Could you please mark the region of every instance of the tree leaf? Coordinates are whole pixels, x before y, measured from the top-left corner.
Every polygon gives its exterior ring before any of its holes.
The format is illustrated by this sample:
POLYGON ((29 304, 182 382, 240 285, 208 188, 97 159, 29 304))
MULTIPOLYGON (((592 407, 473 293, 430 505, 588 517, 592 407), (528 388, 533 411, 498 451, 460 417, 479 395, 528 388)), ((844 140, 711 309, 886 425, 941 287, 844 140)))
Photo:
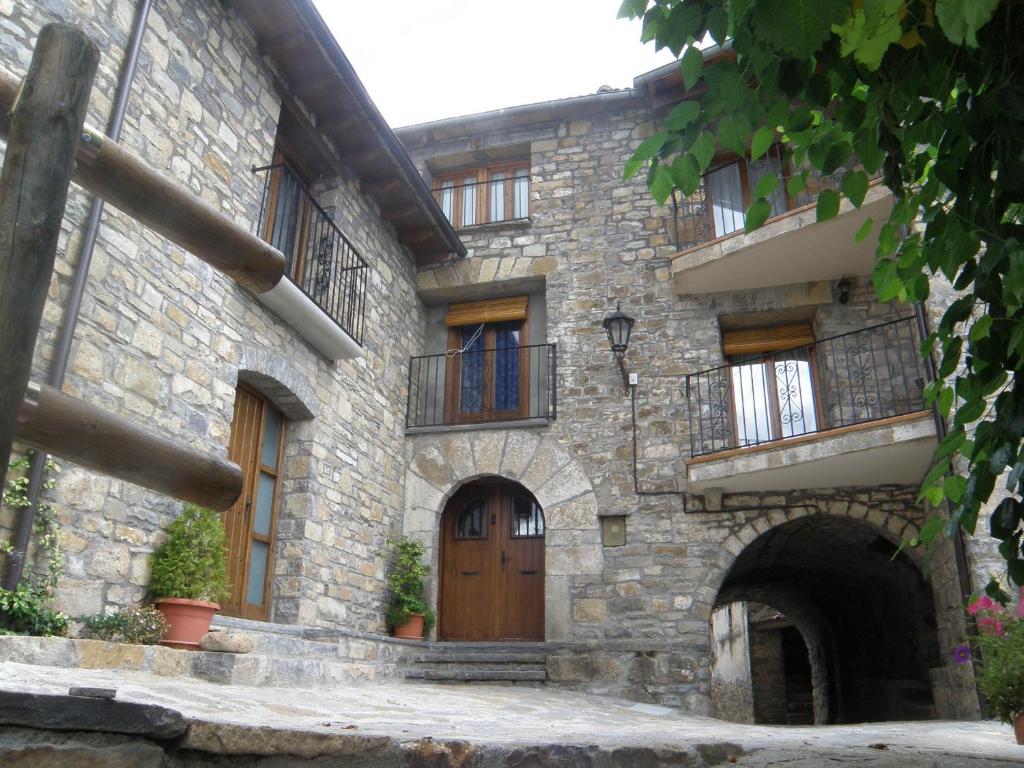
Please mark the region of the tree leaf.
POLYGON ((623 176, 624 180, 627 180, 636 174, 643 166, 646 161, 656 156, 669 138, 668 133, 660 132, 649 137, 642 142, 634 152, 630 159, 626 162, 623 176))
POLYGON ((738 118, 730 117, 723 117, 719 122, 717 128, 718 138, 721 145, 739 155, 745 155, 745 137, 742 126, 738 118))
POLYGON ((680 63, 684 86, 688 90, 694 87, 700 78, 702 73, 704 64, 703 55, 700 50, 696 45, 690 45, 686 50, 683 55, 680 63))
POLYGON ((653 173, 649 182, 649 187, 652 195, 659 205, 663 205, 671 193, 674 185, 672 176, 669 171, 665 166, 659 164, 654 167, 653 173))
POLYGON ((940 27, 947 38, 956 45, 965 44, 969 47, 978 48, 977 33, 980 28, 990 21, 1000 0, 936 0, 935 11, 940 27))
POLYGON ((709 166, 717 151, 717 146, 713 137, 708 132, 701 132, 690 149, 697 161, 701 172, 705 171, 709 166))
POLYGON ((855 242, 859 243, 867 238, 871 231, 874 223, 872 217, 867 217, 862 223, 855 234, 854 238, 855 242))
POLYGON ((976 320, 971 329, 969 336, 970 342, 976 342, 988 337, 990 332, 993 320, 990 315, 983 315, 976 320))
POLYGON ((617 18, 636 18, 643 15, 648 5, 648 0, 623 0, 618 11, 617 18))
POLYGON ((780 181, 779 175, 769 173, 762 177, 758 182, 755 188, 754 195, 755 198, 767 198, 779 187, 780 181))
POLYGON ((841 182, 841 188, 843 193, 851 202, 855 208, 860 208, 866 195, 870 181, 864 171, 856 170, 845 172, 841 182))
POLYGON ((745 232, 749 233, 760 227, 768 219, 771 214, 771 206, 765 199, 756 199, 747 211, 745 219, 745 232))
POLYGON ((845 22, 848 4, 842 0, 760 0, 754 7, 751 25, 776 51, 800 59, 808 59, 814 55, 831 35, 831 26, 845 22))
POLYGON ((828 189, 823 189, 819 195, 817 202, 817 221, 821 222, 835 217, 838 213, 840 204, 840 200, 839 196, 834 190, 828 189))
POLYGON ((675 186, 679 188, 685 197, 692 195, 700 187, 700 170, 694 157, 690 153, 678 156, 674 159, 670 170, 675 186))
POLYGON ((775 141, 775 133, 774 129, 767 126, 761 126, 755 133, 751 141, 750 160, 756 160, 766 153, 775 141))
POLYGON ((697 118, 700 113, 700 103, 697 101, 682 101, 672 109, 662 122, 663 127, 670 131, 681 131, 697 118))

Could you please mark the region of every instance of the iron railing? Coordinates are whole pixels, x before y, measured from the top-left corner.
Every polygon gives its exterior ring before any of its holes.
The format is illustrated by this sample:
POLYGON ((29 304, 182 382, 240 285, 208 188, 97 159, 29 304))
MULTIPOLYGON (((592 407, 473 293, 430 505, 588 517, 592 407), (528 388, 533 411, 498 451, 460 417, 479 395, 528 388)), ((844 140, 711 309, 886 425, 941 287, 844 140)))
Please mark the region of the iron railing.
POLYGON ((675 244, 678 251, 687 250, 744 229, 746 204, 759 179, 770 173, 780 174, 780 183, 769 199, 773 218, 816 201, 820 192, 825 189, 838 189, 843 175, 849 168, 844 167, 827 176, 809 166, 805 188, 796 196, 788 195, 786 184, 792 174, 783 171, 784 163, 780 148, 776 146, 756 162, 742 159, 717 167, 702 177, 700 186, 691 196, 683 198, 679 190, 674 189, 672 198, 675 244))
POLYGON ((916 412, 925 409, 923 390, 925 377, 916 318, 910 317, 817 341, 810 345, 746 359, 686 376, 686 387, 692 456, 697 456, 779 440, 916 412))
POLYGON ((554 420, 557 414, 557 348, 555 343, 410 357, 406 428, 543 418, 554 420))
POLYGON ((503 178, 461 183, 442 182, 433 192, 435 200, 454 228, 460 228, 483 224, 524 221, 529 219, 530 174, 514 175, 510 173, 503 178))
POLYGON ((284 162, 253 169, 254 173, 265 173, 258 232, 264 240, 280 250, 287 259, 286 276, 361 346, 363 339, 369 266, 327 213, 308 192, 302 180, 284 162))

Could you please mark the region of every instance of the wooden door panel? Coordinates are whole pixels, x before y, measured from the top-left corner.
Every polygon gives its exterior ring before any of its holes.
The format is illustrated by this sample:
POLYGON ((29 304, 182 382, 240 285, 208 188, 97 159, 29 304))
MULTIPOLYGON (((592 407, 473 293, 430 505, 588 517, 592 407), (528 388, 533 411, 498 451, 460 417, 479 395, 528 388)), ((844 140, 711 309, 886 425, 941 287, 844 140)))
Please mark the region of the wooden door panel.
POLYGON ((540 535, 513 535, 513 507, 515 497, 533 500, 511 483, 489 485, 472 484, 452 498, 443 516, 439 606, 440 614, 439 637, 449 640, 544 640, 544 545, 542 515, 540 535), (457 536, 456 527, 459 519, 474 502, 486 499, 487 537, 470 538, 457 536))

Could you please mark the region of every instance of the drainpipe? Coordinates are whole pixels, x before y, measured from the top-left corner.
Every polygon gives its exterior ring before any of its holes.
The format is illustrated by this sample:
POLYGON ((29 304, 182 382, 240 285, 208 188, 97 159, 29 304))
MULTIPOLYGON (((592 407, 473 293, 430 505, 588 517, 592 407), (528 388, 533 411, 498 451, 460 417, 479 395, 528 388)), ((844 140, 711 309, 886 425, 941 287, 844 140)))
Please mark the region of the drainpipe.
MULTIPOLYGON (((59 390, 63 385, 89 270, 99 230, 104 201, 94 196, 84 232, 82 244, 48 380, 49 385, 59 390)), ((26 560, 29 541, 33 527, 48 455, 38 450, 33 456, 30 469, 28 494, 29 506, 23 509, 18 517, 13 544, 13 550, 8 557, 8 567, 2 586, 7 589, 14 589, 20 581, 26 560)), ((132 84, 135 75, 144 32, 153 0, 139 0, 114 100, 113 110, 108 125, 107 135, 114 141, 119 140, 132 84)))

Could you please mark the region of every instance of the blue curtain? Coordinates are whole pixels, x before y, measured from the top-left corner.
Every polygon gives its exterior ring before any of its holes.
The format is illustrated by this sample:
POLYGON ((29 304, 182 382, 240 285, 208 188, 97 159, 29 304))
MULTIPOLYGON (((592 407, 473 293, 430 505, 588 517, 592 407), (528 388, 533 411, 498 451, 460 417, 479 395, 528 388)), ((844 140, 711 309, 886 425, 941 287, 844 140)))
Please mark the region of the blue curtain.
POLYGON ((470 414, 479 413, 483 410, 484 348, 484 337, 482 333, 470 346, 465 347, 476 331, 478 326, 469 326, 462 329, 461 342, 465 349, 461 357, 460 410, 462 414, 470 414))
POLYGON ((495 388, 494 407, 495 411, 519 410, 519 345, 520 323, 502 323, 496 325, 495 353, 495 388))

